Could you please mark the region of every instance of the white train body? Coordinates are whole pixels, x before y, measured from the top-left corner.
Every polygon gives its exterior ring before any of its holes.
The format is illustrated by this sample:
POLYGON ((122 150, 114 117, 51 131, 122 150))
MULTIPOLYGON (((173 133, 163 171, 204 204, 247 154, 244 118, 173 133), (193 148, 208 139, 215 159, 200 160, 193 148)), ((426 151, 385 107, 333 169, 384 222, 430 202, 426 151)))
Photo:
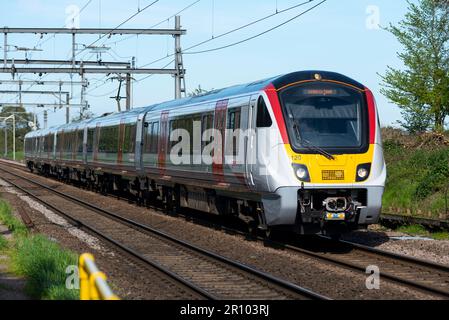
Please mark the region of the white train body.
POLYGON ((239 216, 250 224, 266 230, 276 227, 288 227, 301 234, 334 234, 377 223, 380 213, 386 174, 378 116, 373 95, 367 88, 355 81, 339 74, 321 71, 303 71, 252 83, 215 91, 201 96, 178 100, 31 133, 26 136, 26 159, 29 167, 60 178, 74 180, 105 191, 118 190, 130 192, 143 203, 161 200, 169 207, 186 207, 216 214, 226 214, 239 216))

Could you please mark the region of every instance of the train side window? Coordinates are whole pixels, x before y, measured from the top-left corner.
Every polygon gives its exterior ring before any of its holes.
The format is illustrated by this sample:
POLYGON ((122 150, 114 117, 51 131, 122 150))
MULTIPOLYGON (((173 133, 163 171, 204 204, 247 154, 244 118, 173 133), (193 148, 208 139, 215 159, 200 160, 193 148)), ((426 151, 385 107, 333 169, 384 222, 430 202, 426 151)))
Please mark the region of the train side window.
POLYGON ((154 122, 152 125, 150 151, 151 154, 156 154, 158 153, 159 135, 159 122, 154 122))
POLYGON ((257 114, 257 122, 256 126, 259 128, 267 128, 272 126, 272 120, 265 102, 263 98, 264 97, 260 97, 258 101, 257 114))
POLYGON ((94 137, 95 129, 88 129, 87 136, 87 144, 86 148, 88 153, 94 152, 93 151, 93 147, 94 137))
POLYGON ((156 154, 158 153, 159 133, 159 122, 154 122, 148 124, 145 140, 144 153, 147 154, 156 154))
POLYGON ((144 154, 148 154, 152 152, 150 152, 152 140, 152 135, 153 123, 148 123, 148 124, 145 128, 144 144, 143 151, 144 154))
POLYGON ((57 133, 56 140, 56 148, 57 152, 61 153, 59 152, 63 151, 61 149, 62 139, 62 135, 61 133, 57 133))
POLYGON ((202 116, 201 132, 201 136, 200 138, 202 142, 201 150, 202 149, 203 151, 205 147, 209 144, 212 139, 212 138, 208 141, 204 141, 202 140, 202 136, 206 131, 214 128, 214 117, 213 113, 209 113, 211 114, 206 114, 202 116))
POLYGON ((70 152, 70 143, 71 139, 70 138, 71 134, 72 133, 68 132, 66 134, 65 132, 64 145, 64 152, 66 153, 70 152))
POLYGON ((118 151, 119 126, 111 126, 109 127, 102 127, 101 130, 100 140, 98 146, 98 151, 101 153, 117 153, 118 151))
POLYGON ((136 125, 134 124, 127 124, 125 127, 124 145, 123 149, 123 153, 134 153, 135 151, 136 130, 136 125))
POLYGON ((240 124, 241 114, 241 110, 239 109, 234 109, 229 112, 227 128, 228 129, 233 131, 232 136, 232 155, 237 156, 237 155, 239 148, 239 144, 240 132, 237 130, 241 128, 240 124))
POLYGON ((78 147, 77 149, 77 153, 82 153, 83 151, 83 144, 84 134, 84 130, 78 130, 77 135, 77 143, 78 147))
POLYGON ((50 134, 49 137, 49 150, 48 150, 51 154, 54 150, 54 134, 50 134))
POLYGON ((180 141, 171 141, 171 135, 173 131, 177 130, 179 125, 179 121, 177 120, 171 120, 169 124, 169 131, 167 137, 169 143, 168 145, 170 146, 169 149, 171 153, 171 149, 180 141))
POLYGON ((44 153, 47 152, 48 146, 47 148, 48 144, 48 136, 46 136, 42 139, 44 140, 43 151, 44 153))

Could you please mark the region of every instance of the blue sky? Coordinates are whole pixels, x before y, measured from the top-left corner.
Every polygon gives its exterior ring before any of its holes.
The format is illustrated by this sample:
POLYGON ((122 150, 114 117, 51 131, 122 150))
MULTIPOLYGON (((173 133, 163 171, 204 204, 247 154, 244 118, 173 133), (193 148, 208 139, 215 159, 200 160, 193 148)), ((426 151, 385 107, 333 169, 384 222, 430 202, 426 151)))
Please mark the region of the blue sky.
MULTIPOLYGON (((400 67, 401 63, 396 54, 401 48, 395 38, 385 30, 369 28, 367 22, 373 21, 372 9, 379 11, 379 21, 382 26, 397 22, 406 14, 407 4, 405 0, 329 0, 322 5, 298 19, 280 28, 258 38, 234 47, 214 52, 184 56, 188 92, 200 84, 204 89, 219 88, 299 70, 318 69, 340 72, 357 80, 372 89, 377 99, 382 125, 393 124, 401 118, 399 109, 380 94, 380 79, 377 73, 384 73, 387 66, 400 67)), ((299 3, 302 0, 249 0, 245 1, 227 0, 202 0, 182 14, 182 25, 189 33, 181 40, 184 48, 225 32, 267 15, 299 3)), ((62 27, 67 19, 66 8, 71 5, 84 6, 88 0, 19 0, 15 1, 2 1, 2 26, 17 27, 62 27)), ((97 44, 106 44, 112 49, 102 56, 103 60, 129 61, 135 55, 138 67, 173 52, 173 39, 165 36, 141 36, 118 42, 126 37, 115 36, 110 39, 102 39, 97 44)), ((141 9, 154 0, 93 0, 80 15, 80 27, 114 28, 137 11, 138 5, 141 9)), ((172 99, 174 94, 174 80, 169 76, 154 76, 133 86, 133 105, 137 107, 172 99)), ((147 28, 170 16, 190 4, 195 0, 161 0, 122 27, 131 28, 147 28)), ((314 0, 309 5, 292 10, 240 31, 210 42, 196 49, 209 49, 232 43, 259 33, 285 21, 320 1, 314 0)), ((106 82, 102 75, 91 75, 88 100, 94 113, 99 114, 116 110, 116 103, 110 97, 117 84, 110 81, 97 89, 91 89, 106 82)), ((71 36, 57 36, 53 38, 47 35, 43 39, 42 52, 32 52, 31 59, 66 59, 70 57, 71 36)), ((40 41, 37 35, 13 35, 9 39, 11 45, 33 47, 40 41)), ((64 124, 65 110, 49 111, 49 125, 64 124)), ((26 96, 23 102, 54 102, 54 98, 38 96, 26 96)), ((80 44, 91 44, 96 36, 80 36, 76 42, 80 44)), ((85 50, 76 58, 95 59, 95 55, 85 50)), ((24 52, 9 52, 9 58, 24 58, 24 52)), ((70 79, 66 76, 47 75, 44 80, 70 79)), ((0 102, 15 101, 15 97, 2 95, 0 102)), ((174 19, 163 23, 160 28, 173 27, 174 19)), ((150 67, 162 67, 171 61, 166 59, 150 67)), ((22 75, 23 80, 36 79, 36 75, 22 75)), ((13 86, 1 85, 0 90, 12 90, 13 86)), ((10 75, 0 75, 0 79, 11 79, 10 75)), ((42 114, 38 117, 42 124, 42 114)))

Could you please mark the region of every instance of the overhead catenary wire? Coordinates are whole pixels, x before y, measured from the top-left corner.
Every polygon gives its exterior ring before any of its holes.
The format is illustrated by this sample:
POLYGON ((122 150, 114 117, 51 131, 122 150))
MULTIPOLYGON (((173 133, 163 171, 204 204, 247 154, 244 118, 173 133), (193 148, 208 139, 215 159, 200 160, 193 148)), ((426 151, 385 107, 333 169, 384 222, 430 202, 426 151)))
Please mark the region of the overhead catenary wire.
MULTIPOLYGON (((232 47, 243 43, 254 39, 266 34, 279 28, 299 18, 305 14, 309 12, 326 2, 328 0, 323 0, 314 6, 287 20, 282 23, 275 26, 269 29, 255 35, 239 41, 223 46, 201 51, 191 52, 183 52, 183 54, 193 55, 194 54, 198 54, 216 51, 232 47)), ((188 50, 190 49, 185 49, 188 50)))
MULTIPOLYGON (((148 28, 148 29, 152 29, 157 27, 163 23, 166 22, 168 23, 171 19, 191 8, 203 0, 195 0, 195 1, 191 3, 185 7, 168 17, 155 24, 148 28)), ((111 42, 105 43, 105 45, 116 45, 116 44, 130 39, 134 37, 134 34, 133 36, 129 37, 115 41, 111 42)), ((91 92, 107 84, 107 82, 105 82, 100 85, 91 89, 87 92, 91 92)), ((143 81, 144 80, 152 76, 152 74, 141 79, 136 81, 137 82, 143 81)), ((167 68, 170 64, 174 62, 176 60, 172 60, 172 61, 163 67, 161 68, 163 69, 167 68)), ((104 80, 108 77, 103 77, 104 80)), ((135 35, 135 36, 139 37, 138 36, 139 34, 135 35)), ((103 96, 107 96, 105 95, 100 95, 103 96)))
MULTIPOLYGON (((245 42, 261 36, 272 31, 281 27, 297 19, 321 5, 328 0, 324 0, 313 6, 303 11, 291 18, 263 32, 257 34, 253 36, 231 44, 222 47, 206 50, 199 52, 185 52, 202 45, 206 43, 225 36, 248 27, 255 24, 268 19, 278 14, 284 13, 300 7, 315 1, 316 0, 309 0, 297 4, 282 10, 277 10, 277 12, 263 17, 250 22, 246 24, 223 33, 212 38, 198 43, 191 46, 184 50, 183 49, 183 54, 197 54, 206 52, 215 51, 238 45, 245 42)), ((174 56, 174 54, 170 54, 161 58, 144 65, 140 66, 140 68, 143 68, 161 61, 174 56)), ((153 75, 149 75, 135 81, 137 83, 145 80, 151 77, 153 75)), ((174 62, 174 59, 162 68, 165 68, 174 62)), ((98 86, 99 88, 107 83, 104 83, 98 86)))
MULTIPOLYGON (((73 18, 73 19, 79 17, 84 10, 91 4, 93 0, 88 0, 86 3, 73 18)), ((34 47, 40 47, 51 39, 56 37, 56 35, 52 35, 54 36, 49 36, 47 39, 42 42, 38 42, 36 46, 34 47)), ((43 40, 41 37, 40 41, 43 40)), ((63 25, 62 27, 64 27, 63 25)))
MULTIPOLYGON (((86 51, 87 48, 92 46, 105 37, 108 36, 114 31, 118 29, 125 24, 134 18, 138 15, 154 5, 160 1, 161 0, 154 0, 154 1, 150 3, 144 7, 139 11, 133 14, 107 33, 106 33, 101 36, 96 40, 87 46, 83 49, 77 52, 73 58, 74 58, 79 55, 83 52, 86 51)), ((90 4, 92 0, 91 0, 82 8, 85 9, 90 4)), ((30 90, 35 84, 33 84, 26 90, 30 90)), ((39 78, 41 79, 45 78, 48 74, 43 75, 45 76, 39 78)), ((64 65, 62 64, 58 66, 56 67, 60 68, 64 65)))
MULTIPOLYGON (((190 46, 183 50, 183 54, 187 51, 205 44, 209 42, 213 41, 251 26, 266 20, 275 16, 292 10, 308 4, 316 0, 307 0, 282 10, 279 10, 275 13, 270 14, 258 19, 252 21, 248 23, 223 33, 190 46)), ((149 63, 142 65, 141 68, 143 68, 168 58, 174 56, 174 54, 169 54, 169 55, 159 58, 149 63)))
MULTIPOLYGON (((91 92, 92 92, 107 84, 107 82, 104 82, 102 79, 101 81, 102 83, 90 89, 86 94, 88 96, 94 97, 98 98, 103 97, 110 95, 115 92, 116 92, 116 89, 104 94, 96 95, 91 94, 91 92)), ((149 74, 151 75, 144 76, 143 78, 135 80, 135 81, 133 82, 138 83, 147 79, 155 75, 153 74, 149 74)), ((159 69, 165 69, 172 64, 175 60, 174 59, 168 63, 159 69)))
MULTIPOLYGON (((54 36, 49 36, 47 39, 43 40, 43 38, 40 38, 34 47, 37 48, 42 48, 42 46, 50 40, 56 38, 56 35, 52 35, 54 36)), ((93 0, 88 0, 75 16, 72 18, 75 18, 79 17, 82 12, 91 4, 93 0)), ((33 89, 34 84, 27 88, 29 89, 26 90, 30 90, 32 87, 33 89)), ((13 100, 18 98, 19 96, 18 94, 13 100)), ((64 25, 60 28, 64 28, 66 26, 64 25)))
MULTIPOLYGON (((165 22, 170 20, 176 16, 189 9, 198 3, 202 1, 203 0, 196 0, 188 5, 182 9, 178 11, 170 16, 151 26, 147 29, 153 29, 159 26, 165 22)), ((106 45, 115 45, 124 41, 126 41, 130 39, 140 35, 139 32, 138 34, 127 37, 119 40, 113 41, 106 43, 106 45)))

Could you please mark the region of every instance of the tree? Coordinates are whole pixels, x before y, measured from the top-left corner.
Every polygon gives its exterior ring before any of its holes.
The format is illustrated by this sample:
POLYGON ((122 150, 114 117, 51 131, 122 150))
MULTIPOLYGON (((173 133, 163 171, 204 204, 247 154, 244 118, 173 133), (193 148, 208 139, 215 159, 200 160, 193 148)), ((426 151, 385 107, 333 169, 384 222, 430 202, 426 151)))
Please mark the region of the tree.
POLYGON ((78 122, 80 121, 92 119, 95 115, 90 111, 86 111, 77 116, 72 118, 72 122, 78 122))
POLYGON ((188 95, 189 97, 193 97, 203 95, 213 90, 214 89, 210 90, 206 90, 201 87, 201 85, 197 85, 199 86, 193 90, 195 91, 190 92, 188 95))
POLYGON ((449 114, 449 5, 447 1, 439 0, 419 0, 417 5, 408 1, 408 12, 398 26, 391 25, 385 29, 392 33, 404 47, 404 51, 397 54, 404 64, 405 70, 399 70, 388 66, 386 73, 382 77, 383 82, 381 92, 392 102, 398 105, 402 110, 405 122, 400 123, 411 132, 421 132, 430 129, 443 132, 446 118, 449 114))
MULTIPOLYGON (((23 151, 24 145, 24 136, 33 129, 28 125, 34 121, 34 114, 26 112, 25 108, 21 107, 3 107, 0 113, 0 118, 8 117, 15 113, 16 127, 16 151, 23 151)), ((7 137, 8 150, 12 151, 13 139, 13 133, 12 135, 13 125, 12 120, 8 120, 6 123, 7 137)), ((4 138, 5 136, 5 123, 2 121, 0 121, 0 154, 4 154, 3 153, 5 146, 4 138)), ((38 122, 35 126, 39 127, 38 122)))

